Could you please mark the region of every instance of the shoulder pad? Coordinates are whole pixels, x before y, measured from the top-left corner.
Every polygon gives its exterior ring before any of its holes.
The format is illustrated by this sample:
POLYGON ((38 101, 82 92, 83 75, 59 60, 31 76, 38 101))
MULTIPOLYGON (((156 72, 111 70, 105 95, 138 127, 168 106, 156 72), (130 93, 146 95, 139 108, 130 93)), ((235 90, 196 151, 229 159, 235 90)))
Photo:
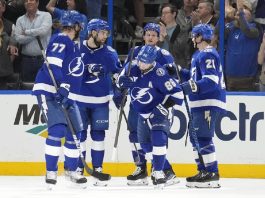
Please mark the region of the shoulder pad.
POLYGON ((112 52, 116 52, 115 49, 114 50, 111 46, 107 46, 107 49, 112 52))
POLYGON ((163 49, 161 49, 161 53, 166 56, 169 56, 170 54, 167 50, 163 49))

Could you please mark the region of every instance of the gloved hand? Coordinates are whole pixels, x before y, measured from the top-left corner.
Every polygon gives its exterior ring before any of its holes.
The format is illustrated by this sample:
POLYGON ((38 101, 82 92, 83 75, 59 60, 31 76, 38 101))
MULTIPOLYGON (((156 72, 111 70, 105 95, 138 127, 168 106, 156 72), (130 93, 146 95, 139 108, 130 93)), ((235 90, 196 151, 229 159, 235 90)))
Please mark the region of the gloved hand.
POLYGON ((61 84, 59 88, 55 94, 55 100, 59 105, 63 105, 68 101, 69 89, 70 88, 69 85, 65 84, 61 84))
POLYGON ((168 109, 165 108, 162 104, 158 104, 153 110, 148 120, 147 120, 149 127, 153 130, 161 130, 167 132, 169 131, 170 122, 168 118, 169 117, 169 113, 168 109))
MULTIPOLYGON (((121 94, 116 95, 118 94, 112 96, 114 97, 112 98, 115 105, 118 110, 121 106, 122 101, 123 97, 123 95, 121 94)), ((125 104, 127 100, 127 96, 125 99, 125 103, 123 104, 125 104)))
POLYGON ((132 78, 128 76, 123 75, 125 76, 121 76, 118 78, 118 82, 120 89, 127 89, 131 88, 134 83, 132 78))
POLYGON ((182 89, 184 94, 187 95, 188 95, 192 93, 198 93, 199 89, 198 91, 198 87, 197 85, 194 81, 194 79, 193 81, 192 79, 188 81, 181 84, 182 89))
POLYGON ((89 74, 90 73, 95 76, 98 77, 104 77, 105 73, 104 67, 100 64, 89 64, 88 67, 89 74))
POLYGON ((175 64, 166 64, 164 65, 166 69, 167 70, 169 75, 172 76, 177 76, 177 73, 175 64))
POLYGON ((165 64, 164 66, 168 72, 169 75, 177 78, 177 68, 179 72, 180 70, 181 72, 182 67, 180 65, 176 65, 175 63, 171 64, 165 64))

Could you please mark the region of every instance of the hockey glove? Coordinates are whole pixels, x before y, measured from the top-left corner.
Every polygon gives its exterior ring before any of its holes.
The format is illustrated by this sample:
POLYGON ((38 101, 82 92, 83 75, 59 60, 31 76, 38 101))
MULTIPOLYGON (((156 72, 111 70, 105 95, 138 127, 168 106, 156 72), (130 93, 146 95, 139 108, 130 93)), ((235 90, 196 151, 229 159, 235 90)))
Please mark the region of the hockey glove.
POLYGON ((59 105, 63 105, 67 103, 68 100, 69 90, 70 87, 69 84, 63 84, 63 82, 60 86, 60 87, 55 94, 55 100, 59 105))
MULTIPOLYGON (((122 101, 123 97, 123 95, 121 94, 117 95, 117 94, 113 96, 113 101, 117 109, 119 109, 121 106, 122 101)), ((127 99, 126 95, 125 98, 126 96, 125 101, 126 104, 127 99)))
POLYGON ((161 104, 158 104, 153 110, 148 120, 149 127, 153 130, 160 130, 168 132, 170 124, 169 121, 168 117, 169 113, 167 109, 161 104))
POLYGON ((122 89, 127 89, 131 88, 134 83, 132 78, 127 76, 120 76, 118 79, 118 84, 121 90, 122 89))
POLYGON ((164 65, 166 69, 167 70, 169 75, 172 76, 177 76, 176 66, 173 64, 166 64, 164 65))
POLYGON ((105 72, 104 67, 100 64, 90 64, 89 63, 88 68, 89 73, 97 77, 103 77, 105 76, 105 72))
POLYGON ((188 95, 192 93, 198 93, 199 89, 198 91, 198 87, 197 84, 193 81, 195 80, 190 79, 190 80, 181 84, 182 89, 184 94, 187 95, 188 95))

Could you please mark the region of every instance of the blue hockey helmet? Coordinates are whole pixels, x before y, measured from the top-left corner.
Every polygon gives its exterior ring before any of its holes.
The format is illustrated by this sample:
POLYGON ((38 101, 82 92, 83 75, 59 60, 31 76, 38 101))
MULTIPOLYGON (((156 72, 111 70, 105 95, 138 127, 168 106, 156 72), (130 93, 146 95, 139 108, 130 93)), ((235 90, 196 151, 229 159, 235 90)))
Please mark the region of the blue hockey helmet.
POLYGON ((141 49, 137 57, 135 58, 138 60, 144 63, 149 64, 153 63, 155 60, 157 56, 157 50, 155 46, 149 45, 144 45, 141 49))
POLYGON ((147 23, 144 27, 144 32, 149 31, 153 31, 157 32, 158 36, 160 35, 160 26, 158 24, 154 23, 147 23))
POLYGON ((107 21, 100 19, 94 18, 96 19, 92 19, 88 22, 87 27, 88 34, 91 34, 89 33, 93 30, 98 31, 103 30, 107 30, 109 33, 111 29, 110 30, 110 26, 109 26, 107 21))
POLYGON ((78 12, 74 10, 67 10, 69 11, 65 11, 60 20, 60 23, 62 27, 67 26, 72 27, 76 24, 80 25, 81 28, 84 28, 83 16, 78 12))
POLYGON ((192 30, 192 37, 203 36, 201 37, 205 40, 211 40, 213 36, 213 29, 210 25, 206 24, 199 24, 195 26, 194 26, 192 30))

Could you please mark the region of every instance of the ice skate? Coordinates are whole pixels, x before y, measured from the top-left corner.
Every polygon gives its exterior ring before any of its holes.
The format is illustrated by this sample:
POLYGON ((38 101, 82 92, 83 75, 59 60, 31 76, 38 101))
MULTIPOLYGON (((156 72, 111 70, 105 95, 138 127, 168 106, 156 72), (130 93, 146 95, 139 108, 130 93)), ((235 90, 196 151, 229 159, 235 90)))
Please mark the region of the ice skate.
POLYGON ((203 170, 202 170, 198 172, 199 173, 193 176, 189 177, 186 178, 186 186, 192 188, 194 188, 198 178, 200 178, 205 171, 203 170))
POLYGON ((52 190, 55 186, 57 182, 57 171, 47 171, 46 174, 45 181, 47 185, 47 189, 50 190, 52 190))
POLYGON ((146 168, 143 168, 138 166, 134 172, 132 174, 127 176, 127 184, 130 186, 141 186, 148 185, 147 177, 148 177, 147 171, 146 168))
MULTIPOLYGON (((107 181, 101 181, 97 178, 93 177, 94 181, 93 185, 95 186, 99 186, 103 187, 107 186, 107 181)), ((99 168, 94 168, 94 171, 100 172, 101 173, 102 171, 102 167, 97 167, 99 168)))
POLYGON ((166 177, 163 171, 162 170, 160 171, 153 171, 152 174, 152 178, 153 184, 155 187, 155 189, 163 189, 166 183, 166 177))
POLYGON ((221 187, 219 183, 219 173, 209 172, 204 172, 199 179, 198 177, 197 180, 195 184, 195 187, 200 188, 219 188, 221 187))
POLYGON ((65 176, 66 180, 71 181, 73 184, 77 184, 74 186, 78 187, 85 188, 88 186, 86 186, 87 180, 84 176, 80 174, 81 173, 77 171, 73 171, 65 170, 65 176))
POLYGON ((174 172, 172 168, 169 169, 167 169, 163 171, 164 173, 166 178, 166 182, 165 186, 168 186, 176 184, 180 182, 179 177, 178 179, 174 172))

